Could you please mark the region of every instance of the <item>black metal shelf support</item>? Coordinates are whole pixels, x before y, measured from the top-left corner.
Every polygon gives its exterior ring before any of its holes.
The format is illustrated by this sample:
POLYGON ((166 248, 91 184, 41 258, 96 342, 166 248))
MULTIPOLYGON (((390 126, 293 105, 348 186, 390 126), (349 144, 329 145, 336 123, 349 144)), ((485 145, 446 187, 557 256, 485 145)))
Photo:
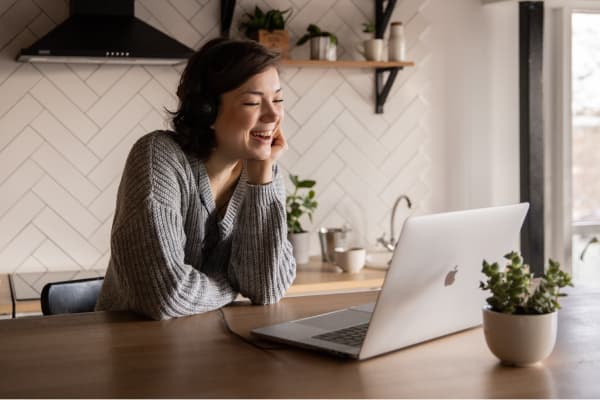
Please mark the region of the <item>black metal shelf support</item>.
POLYGON ((375 38, 383 38, 388 25, 392 14, 396 4, 397 0, 375 0, 375 38))
MULTIPOLYGON (((376 98, 375 111, 376 114, 382 114, 384 105, 398 73, 398 71, 402 69, 402 67, 392 67, 390 68, 376 68, 375 73, 375 94, 376 98), (389 72, 387 79, 384 84, 384 73, 389 72)), ((375 38, 383 39, 397 0, 375 0, 375 38)))
POLYGON ((235 8, 236 0, 221 0, 221 7, 220 18, 221 16, 220 32, 222 37, 230 37, 230 29, 235 8))
POLYGON ((376 68, 375 73, 376 104, 375 111, 378 114, 382 114, 384 105, 398 73, 398 71, 402 69, 402 67, 393 67, 389 68, 376 68), (390 72, 384 85, 383 81, 384 75, 385 72, 390 72))

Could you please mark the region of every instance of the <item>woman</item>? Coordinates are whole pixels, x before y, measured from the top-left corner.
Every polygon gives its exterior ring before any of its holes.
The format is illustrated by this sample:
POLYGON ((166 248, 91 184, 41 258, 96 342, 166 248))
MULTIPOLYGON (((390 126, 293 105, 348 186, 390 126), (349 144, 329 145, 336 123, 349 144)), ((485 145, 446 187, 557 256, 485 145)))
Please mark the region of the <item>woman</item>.
POLYGON ((287 235, 284 186, 281 173, 275 163, 287 146, 280 126, 284 113, 280 82, 276 68, 277 56, 255 42, 214 39, 201 48, 188 62, 178 88, 179 108, 173 115, 174 132, 158 131, 142 137, 131 149, 120 184, 111 237, 111 258, 96 310, 131 310, 159 320, 213 310, 232 302, 239 292, 256 304, 273 304, 283 296, 295 277, 295 262, 287 235))

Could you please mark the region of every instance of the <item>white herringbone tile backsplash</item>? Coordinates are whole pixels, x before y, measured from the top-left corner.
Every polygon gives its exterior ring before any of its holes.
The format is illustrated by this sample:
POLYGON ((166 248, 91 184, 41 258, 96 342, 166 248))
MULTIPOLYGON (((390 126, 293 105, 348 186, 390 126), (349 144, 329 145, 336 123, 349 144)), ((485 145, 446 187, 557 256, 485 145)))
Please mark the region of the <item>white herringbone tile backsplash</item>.
MULTIPOLYGON (((129 149, 139 137, 152 130, 168 127, 164 108, 175 109, 175 89, 183 67, 44 64, 25 64, 14 61, 20 48, 27 47, 67 17, 67 0, 0 0, 0 272, 105 268, 109 257, 109 238, 119 178, 129 149)), ((416 214, 428 211, 431 192, 431 133, 428 125, 430 73, 429 68, 428 22, 423 13, 429 0, 400 0, 392 19, 405 21, 409 56, 417 66, 400 72, 382 115, 374 114, 374 72, 370 70, 338 69, 282 68, 281 74, 286 104, 285 132, 291 147, 280 162, 285 170, 317 181, 316 189, 319 205, 312 224, 305 222, 306 228, 350 224, 355 244, 374 246, 376 238, 388 229, 391 206, 398 195, 406 193, 413 199, 416 214)), ((242 14, 258 5, 264 8, 294 8, 288 27, 294 42, 311 22, 336 33, 340 40, 339 59, 356 59, 355 45, 363 39, 362 23, 373 19, 373 0, 238 0, 233 26, 233 36, 239 36, 237 24, 242 14)), ((218 35, 220 0, 136 0, 136 15, 193 48, 218 35)), ((293 58, 308 58, 308 45, 292 50, 293 58)), ((397 217, 398 229, 409 212, 400 208, 397 217)), ((316 232, 313 236, 312 253, 320 252, 316 232)))

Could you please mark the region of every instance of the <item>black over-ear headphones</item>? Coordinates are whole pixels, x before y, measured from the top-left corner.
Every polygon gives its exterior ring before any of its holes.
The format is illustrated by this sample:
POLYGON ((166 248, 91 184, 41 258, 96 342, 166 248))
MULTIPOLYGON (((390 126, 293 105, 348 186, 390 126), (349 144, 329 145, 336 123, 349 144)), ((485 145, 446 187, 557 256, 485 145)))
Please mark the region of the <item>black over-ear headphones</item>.
MULTIPOLYGON (((211 94, 207 89, 207 83, 204 76, 201 79, 201 87, 196 88, 197 94, 197 99, 194 100, 198 103, 196 111, 199 114, 198 117, 206 127, 213 125, 217 117, 218 111, 218 97, 211 94)), ((207 53, 205 56, 207 59, 214 55, 215 52, 224 46, 231 43, 227 40, 224 39, 220 42, 215 44, 212 48, 208 49, 207 53)), ((204 67, 200 69, 204 74, 204 67)))
POLYGON ((199 117, 204 125, 211 126, 215 122, 217 115, 218 109, 217 100, 213 97, 202 97, 198 99, 199 101, 196 111, 200 114, 199 117))

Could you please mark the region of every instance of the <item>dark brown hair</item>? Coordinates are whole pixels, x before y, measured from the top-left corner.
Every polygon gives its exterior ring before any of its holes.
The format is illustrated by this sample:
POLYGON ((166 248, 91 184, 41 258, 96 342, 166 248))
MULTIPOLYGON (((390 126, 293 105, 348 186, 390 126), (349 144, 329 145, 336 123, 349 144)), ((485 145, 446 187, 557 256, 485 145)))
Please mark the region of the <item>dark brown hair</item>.
POLYGON ((272 52, 256 42, 247 40, 233 40, 222 38, 218 38, 209 41, 196 52, 189 60, 180 80, 177 92, 179 103, 178 109, 171 113, 175 139, 185 151, 206 160, 216 146, 214 131, 211 127, 216 118, 221 99, 223 93, 236 89, 253 76, 263 71, 270 66, 276 66, 279 59, 278 54, 272 52))

